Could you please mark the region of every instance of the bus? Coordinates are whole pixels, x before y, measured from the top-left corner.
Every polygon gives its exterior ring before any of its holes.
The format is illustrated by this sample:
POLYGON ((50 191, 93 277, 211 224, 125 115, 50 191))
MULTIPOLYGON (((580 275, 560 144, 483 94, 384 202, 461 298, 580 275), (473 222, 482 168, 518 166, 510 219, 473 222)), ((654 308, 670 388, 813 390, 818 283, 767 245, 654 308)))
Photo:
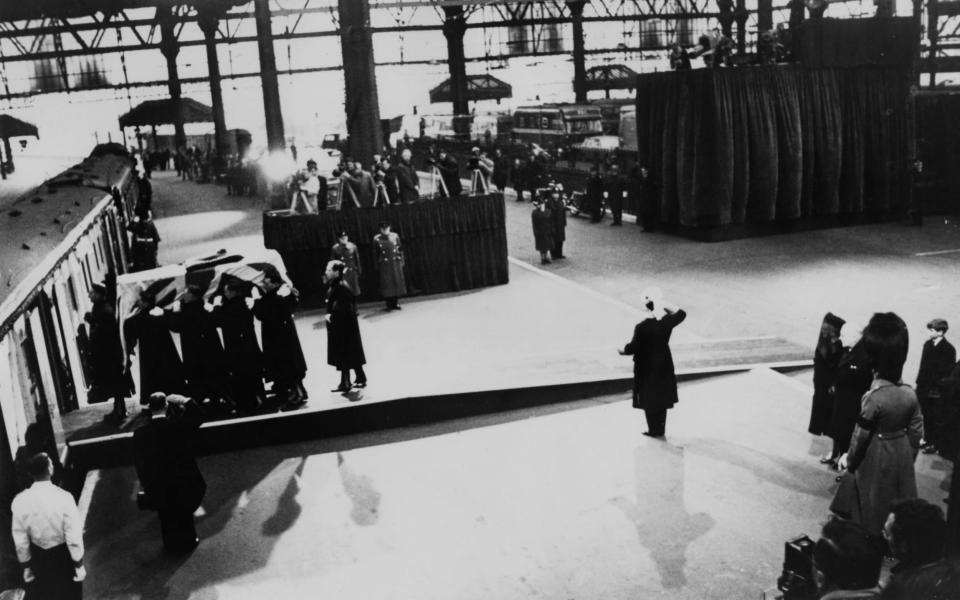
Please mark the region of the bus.
POLYGON ((620 135, 620 123, 621 109, 636 104, 636 98, 608 98, 604 99, 591 100, 590 103, 599 108, 601 113, 603 133, 609 135, 620 135))
POLYGON ((599 107, 588 105, 564 104, 520 107, 514 112, 513 127, 513 139, 523 142, 533 142, 548 148, 555 148, 574 143, 582 142, 585 138, 602 134, 602 117, 599 107))

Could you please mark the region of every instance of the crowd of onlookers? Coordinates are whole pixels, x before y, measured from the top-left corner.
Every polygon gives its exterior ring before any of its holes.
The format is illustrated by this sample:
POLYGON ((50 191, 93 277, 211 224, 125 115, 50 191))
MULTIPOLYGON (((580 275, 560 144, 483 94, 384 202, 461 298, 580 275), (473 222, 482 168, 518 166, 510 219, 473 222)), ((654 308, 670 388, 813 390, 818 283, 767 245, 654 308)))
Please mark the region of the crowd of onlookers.
POLYGON ((948 322, 937 317, 926 324, 929 335, 923 346, 915 388, 903 383, 903 367, 910 343, 905 322, 893 313, 876 313, 862 331, 830 312, 823 319, 814 358, 814 392, 809 431, 816 435, 829 435, 833 441, 832 449, 820 461, 839 472, 839 484, 829 508, 835 516, 823 526, 819 541, 809 546, 809 574, 787 565, 780 585, 786 599, 817 598, 827 599, 872 598, 915 600, 960 598, 960 478, 952 479, 946 519, 937 505, 919 497, 914 463, 919 452, 936 453, 954 462, 960 452, 960 368, 954 347, 945 338, 948 322), (893 564, 888 573, 884 567, 886 556, 893 564))

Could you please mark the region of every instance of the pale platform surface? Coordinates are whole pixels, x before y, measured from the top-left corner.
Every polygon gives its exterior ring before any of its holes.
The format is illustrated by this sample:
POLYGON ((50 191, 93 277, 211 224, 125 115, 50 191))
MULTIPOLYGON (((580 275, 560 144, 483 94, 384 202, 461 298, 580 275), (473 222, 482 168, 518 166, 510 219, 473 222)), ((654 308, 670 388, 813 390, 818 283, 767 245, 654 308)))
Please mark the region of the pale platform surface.
MULTIPOLYGON (((570 599, 755 599, 780 573, 784 540, 799 533, 817 535, 835 486, 833 473, 816 462, 828 444, 805 433, 810 391, 790 378, 765 370, 680 384, 680 405, 669 413, 666 442, 643 437, 643 415, 618 398, 607 397, 572 404, 309 443, 205 457, 199 461, 210 485, 197 526, 202 543, 190 557, 178 560, 162 557, 156 515, 137 511, 133 499, 137 484, 131 468, 100 471, 90 481, 86 598, 234 600, 276 598, 521 600, 532 597, 570 599)), ((922 496, 940 502, 945 461, 922 454, 917 463, 922 496)))

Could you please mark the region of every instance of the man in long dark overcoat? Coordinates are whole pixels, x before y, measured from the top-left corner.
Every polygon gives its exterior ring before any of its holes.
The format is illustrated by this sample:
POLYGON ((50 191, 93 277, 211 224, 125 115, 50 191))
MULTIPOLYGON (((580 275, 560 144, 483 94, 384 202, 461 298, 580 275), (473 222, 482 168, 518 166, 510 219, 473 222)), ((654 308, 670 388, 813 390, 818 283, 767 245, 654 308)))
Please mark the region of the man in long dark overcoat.
POLYGON ((206 484, 196 462, 196 445, 200 423, 199 408, 188 398, 173 394, 165 396, 157 392, 150 399, 151 420, 133 432, 133 439, 135 467, 141 487, 142 498, 138 498, 142 509, 158 511, 164 550, 172 554, 182 554, 192 551, 199 542, 194 523, 194 513, 201 503, 206 491, 206 484))
POLYGON ((229 403, 231 399, 227 389, 229 375, 222 345, 212 316, 205 305, 203 297, 203 289, 195 284, 189 284, 178 306, 175 302, 173 309, 167 311, 168 327, 179 334, 188 394, 193 398, 229 403))
POLYGON ((551 261, 547 253, 554 250, 553 229, 553 220, 552 213, 541 199, 534 197, 534 208, 532 214, 532 225, 536 249, 540 254, 541 264, 549 264, 551 261))
POLYGON ((361 388, 366 386, 367 380, 363 368, 365 357, 357 316, 356 300, 344 275, 347 266, 339 260, 331 260, 326 267, 325 276, 328 286, 326 301, 326 319, 328 339, 327 350, 327 362, 341 372, 340 385, 334 391, 345 393, 353 386, 361 388), (351 368, 356 374, 356 380, 351 384, 350 377, 351 368))
POLYGON ((380 223, 380 232, 373 241, 376 252, 376 262, 379 274, 381 296, 385 299, 387 310, 400 310, 399 297, 404 296, 407 292, 404 274, 404 258, 401 248, 400 236, 391 231, 390 223, 380 223))
POLYGON ((262 374, 262 354, 256 338, 252 311, 248 305, 247 288, 240 281, 230 281, 224 284, 222 299, 217 299, 211 314, 216 325, 222 330, 225 358, 230 377, 229 389, 232 397, 242 410, 251 411, 261 407, 265 396, 262 374))
POLYGON ((144 289, 140 294, 134 312, 124 321, 124 333, 128 355, 137 353, 139 362, 140 400, 141 406, 146 406, 151 395, 156 392, 173 393, 183 393, 186 387, 183 372, 183 366, 164 316, 163 310, 157 307, 154 295, 144 289))
POLYGON ((604 179, 604 195, 610 208, 613 219, 611 225, 616 226, 622 225, 622 217, 624 196, 626 195, 628 186, 626 179, 622 176, 618 165, 615 163, 610 166, 609 171, 604 179))
POLYGON ((552 259, 562 259, 566 258, 563 253, 563 246, 565 239, 565 231, 567 223, 566 212, 566 206, 558 190, 555 188, 549 191, 549 195, 546 201, 546 206, 551 214, 551 219, 553 242, 553 246, 550 250, 550 255, 552 259))
POLYGON ((678 400, 676 376, 671 351, 669 345, 672 330, 686 318, 686 312, 671 306, 663 306, 656 291, 644 294, 644 306, 648 316, 635 326, 632 340, 620 351, 620 355, 632 355, 634 360, 634 376, 633 407, 645 410, 648 430, 643 434, 652 437, 663 437, 665 433, 666 411, 674 406, 678 400), (656 311, 662 308, 664 313, 660 318, 656 318, 656 311))
POLYGON ((604 181, 599 172, 599 167, 593 166, 586 183, 584 206, 583 211, 590 215, 591 223, 596 223, 602 221, 604 209, 603 203, 604 193, 604 181))
POLYGON ((302 383, 307 369, 293 316, 297 301, 297 295, 283 280, 278 272, 268 272, 263 279, 264 295, 254 302, 253 310, 254 316, 262 322, 261 332, 264 372, 267 379, 273 382, 273 392, 280 400, 286 400, 286 408, 294 408, 305 403, 308 395, 302 383))
POLYGON ((401 159, 395 169, 399 190, 400 202, 407 204, 418 202, 420 196, 419 177, 417 172, 411 161, 412 157, 412 152, 405 148, 401 153, 401 159))
POLYGON ((114 399, 114 410, 104 418, 108 421, 122 421, 126 416, 125 395, 129 388, 124 372, 125 363, 118 324, 115 311, 107 301, 106 289, 103 285, 94 284, 90 292, 91 310, 83 316, 89 328, 89 371, 90 389, 88 393, 91 402, 98 402, 114 399))

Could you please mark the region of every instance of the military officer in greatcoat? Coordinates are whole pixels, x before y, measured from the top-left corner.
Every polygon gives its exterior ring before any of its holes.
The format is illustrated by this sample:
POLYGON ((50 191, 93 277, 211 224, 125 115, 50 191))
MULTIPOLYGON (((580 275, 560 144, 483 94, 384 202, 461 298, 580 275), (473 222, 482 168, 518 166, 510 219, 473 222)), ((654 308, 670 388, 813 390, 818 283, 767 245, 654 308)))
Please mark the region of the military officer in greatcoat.
POLYGON ((385 299, 387 310, 401 310, 398 299, 407 293, 404 275, 404 259, 401 249, 400 237, 396 233, 392 232, 389 223, 384 222, 379 225, 380 233, 374 237, 374 244, 376 251, 376 262, 379 273, 381 295, 385 299))
POLYGON ((343 280, 345 284, 349 287, 351 293, 355 298, 359 296, 361 292, 359 284, 359 278, 361 274, 361 270, 357 246, 349 240, 347 232, 339 232, 337 243, 332 246, 330 256, 331 260, 337 260, 344 263, 343 280))

